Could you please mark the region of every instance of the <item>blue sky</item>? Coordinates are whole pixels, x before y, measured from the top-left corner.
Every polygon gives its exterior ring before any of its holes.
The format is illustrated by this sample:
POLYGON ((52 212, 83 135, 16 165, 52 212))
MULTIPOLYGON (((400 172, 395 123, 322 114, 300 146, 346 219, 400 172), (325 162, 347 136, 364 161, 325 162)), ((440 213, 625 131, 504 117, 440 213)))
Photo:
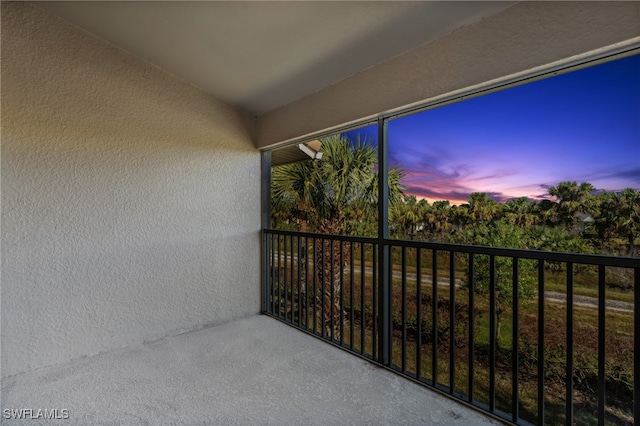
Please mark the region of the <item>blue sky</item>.
MULTIPOLYGON (((389 164, 399 166, 407 173, 403 181, 408 193, 430 200, 449 200, 455 204, 465 202, 470 192, 486 192, 498 201, 521 196, 539 199, 546 196, 548 187, 563 181, 589 182, 599 189, 614 191, 629 187, 640 190, 640 54, 518 86, 389 121, 389 164)), ((359 135, 376 140, 375 125, 346 133, 351 139, 359 135)))

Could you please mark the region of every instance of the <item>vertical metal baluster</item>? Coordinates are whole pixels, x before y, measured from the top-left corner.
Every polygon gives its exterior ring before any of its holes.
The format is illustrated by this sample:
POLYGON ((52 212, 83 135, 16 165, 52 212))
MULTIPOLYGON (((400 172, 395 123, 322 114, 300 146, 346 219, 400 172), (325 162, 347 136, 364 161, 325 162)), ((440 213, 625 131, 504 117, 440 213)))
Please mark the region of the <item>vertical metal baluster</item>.
POLYGON ((325 240, 323 237, 321 240, 322 245, 321 248, 321 268, 322 275, 321 284, 322 294, 321 299, 322 303, 321 304, 321 335, 324 339, 326 333, 326 329, 325 325, 326 319, 325 320, 326 290, 326 280, 327 282, 325 263, 325 240))
POLYGON ((513 256, 512 261, 512 286, 512 369, 512 422, 517 423, 519 416, 519 402, 518 379, 519 355, 518 350, 519 316, 519 258, 513 256))
POLYGON ((354 346, 354 288, 355 290, 354 281, 354 243, 352 242, 349 244, 350 248, 350 325, 350 349, 353 350, 354 346))
POLYGON ((361 242, 361 280, 360 297, 361 301, 360 306, 361 323, 360 332, 360 351, 363 356, 365 352, 365 345, 366 315, 365 311, 366 303, 365 296, 366 276, 365 253, 365 244, 361 242))
POLYGON ((545 373, 544 364, 544 310, 545 301, 544 288, 544 260, 539 260, 538 263, 538 341, 538 397, 538 424, 544 424, 544 419, 545 403, 544 399, 545 395, 544 388, 544 377, 545 373))
POLYGON ((573 322, 574 318, 573 311, 573 297, 574 285, 573 262, 567 262, 567 280, 566 303, 567 308, 566 317, 567 326, 566 335, 566 417, 565 424, 569 426, 574 424, 573 413, 573 355, 573 322))
POLYGON ((287 276, 289 268, 288 263, 288 239, 287 235, 283 235, 283 253, 281 254, 283 258, 282 283, 282 292, 283 290, 282 302, 283 306, 281 308, 282 318, 286 320, 287 318, 288 291, 288 281, 287 276))
POLYGON ((475 280, 475 274, 474 253, 469 253, 469 267, 468 276, 469 284, 468 282, 469 292, 468 296, 469 298, 469 341, 468 382, 468 402, 473 404, 474 396, 474 351, 475 343, 474 336, 475 332, 474 328, 475 324, 474 317, 475 313, 474 302, 475 280))
POLYGON ((329 281, 330 289, 330 337, 331 341, 334 341, 335 315, 334 308, 335 293, 334 295, 334 279, 335 275, 334 266, 335 262, 334 253, 334 246, 335 240, 331 239, 330 242, 330 283, 329 281))
POLYGON ((293 325, 294 321, 294 316, 295 312, 294 305, 295 303, 294 296, 295 298, 294 285, 294 238, 292 234, 290 237, 290 290, 291 294, 290 305, 290 309, 291 313, 290 317, 290 321, 293 325))
POLYGON ((269 304, 270 272, 271 268, 269 263, 270 259, 269 235, 263 226, 261 238, 261 269, 262 267, 261 276, 261 312, 268 313, 269 304))
POLYGON ((288 272, 288 259, 287 252, 288 248, 287 241, 287 236, 283 234, 282 239, 283 249, 283 253, 281 253, 283 265, 282 274, 282 286, 281 284, 283 294, 281 298, 281 304, 282 302, 281 311, 281 317, 286 320, 288 293, 287 294, 288 288, 287 274, 288 272))
POLYGON ((282 319, 282 305, 281 307, 282 299, 282 293, 283 275, 281 266, 283 261, 282 256, 281 244, 282 236, 278 234, 278 251, 277 255, 278 259, 278 269, 277 273, 278 277, 278 296, 277 301, 278 317, 282 319))
POLYGON ((277 271, 275 259, 275 254, 276 250, 275 245, 275 235, 270 233, 271 241, 271 263, 272 267, 271 274, 271 282, 272 286, 271 291, 272 298, 271 303, 271 314, 275 315, 276 287, 276 271, 277 271))
POLYGON ((312 282, 313 292, 313 331, 315 335, 317 332, 317 307, 318 303, 317 292, 317 278, 318 272, 317 249, 317 238, 314 237, 313 239, 313 278, 312 282))
POLYGON ((421 248, 417 248, 416 271, 416 287, 417 309, 416 315, 417 327, 416 357, 416 376, 419 381, 421 378, 421 363, 422 341, 422 293, 421 288, 422 284, 421 280, 422 276, 421 269, 421 248))
POLYGON ((309 244, 309 238, 305 236, 304 238, 305 242, 304 244, 305 268, 305 327, 308 331, 309 327, 309 249, 308 251, 309 244))
POLYGON ((303 247, 301 243, 301 238, 299 235, 297 239, 298 241, 298 247, 297 251, 298 255, 297 264, 298 275, 297 279, 298 303, 297 307, 298 323, 298 327, 301 327, 302 321, 302 287, 301 280, 302 262, 305 257, 302 252, 303 247))
POLYGON ((450 323, 449 338, 450 342, 449 350, 450 348, 449 367, 449 393, 453 395, 455 388, 455 317, 456 313, 455 306, 455 252, 451 251, 450 254, 450 295, 449 293, 450 301, 450 315, 449 319, 450 323))
POLYGON ((496 260, 494 255, 490 255, 489 300, 490 317, 489 336, 489 411, 493 413, 495 410, 496 365, 496 333, 497 329, 496 318, 496 294, 497 290, 496 279, 496 260))
POLYGON ((605 277, 605 266, 600 264, 599 269, 598 289, 599 287, 598 304, 598 404, 598 425, 603 426, 605 423, 605 408, 606 404, 605 381, 605 338, 606 334, 605 321, 605 304, 606 300, 605 289, 606 282, 605 277))
POLYGON ((339 314, 340 324, 340 344, 343 345, 344 341, 344 241, 341 240, 340 243, 340 310, 339 314))
POLYGON ((406 364, 407 326, 406 303, 406 247, 402 245, 401 256, 401 265, 402 269, 401 274, 402 278, 401 283, 401 299, 402 321, 402 335, 401 358, 401 369, 403 373, 406 373, 406 364))
POLYGON ((382 334, 385 338, 387 343, 386 348, 386 365, 391 366, 393 363, 393 354, 392 350, 393 338, 393 294, 392 286, 393 282, 393 268, 392 255, 393 247, 390 245, 386 251, 387 255, 386 259, 387 267, 387 291, 385 292, 386 306, 386 322, 385 327, 382 332, 382 334))
POLYGON ((373 270, 372 285, 373 289, 372 296, 372 300, 373 304, 372 309, 373 313, 372 342, 372 356, 375 360, 380 361, 378 352, 377 351, 378 347, 377 343, 378 325, 378 303, 377 299, 378 293, 378 284, 377 280, 378 276, 378 271, 377 267, 378 259, 378 247, 375 243, 372 246, 373 251, 372 264, 373 270))
POLYGON ((438 361, 437 363, 438 349, 438 326, 437 322, 438 298, 438 252, 434 249, 432 252, 432 372, 433 386, 437 387, 437 369, 438 361))
POLYGON ((634 368, 634 400, 633 404, 634 420, 634 426, 640 426, 640 268, 634 268, 634 368))
POLYGON ((283 274, 284 292, 284 318, 286 321, 287 317, 288 290, 287 271, 289 270, 288 261, 287 235, 283 235, 283 241, 284 249, 283 247, 284 255, 284 260, 283 258, 284 266, 283 274))

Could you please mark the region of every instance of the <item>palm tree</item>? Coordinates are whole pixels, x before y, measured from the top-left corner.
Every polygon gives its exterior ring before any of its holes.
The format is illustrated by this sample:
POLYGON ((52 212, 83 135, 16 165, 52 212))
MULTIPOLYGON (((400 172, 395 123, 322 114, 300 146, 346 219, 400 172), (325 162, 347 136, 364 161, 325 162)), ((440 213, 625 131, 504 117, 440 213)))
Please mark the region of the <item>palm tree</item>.
POLYGON ((558 198, 557 211, 559 215, 559 219, 569 231, 574 229, 577 221, 577 213, 589 213, 593 211, 592 194, 595 189, 590 183, 583 182, 578 185, 575 181, 565 181, 560 183, 555 187, 550 187, 548 191, 549 195, 558 198))
MULTIPOLYGON (((307 161, 280 166, 273 168, 271 186, 274 208, 287 210, 291 221, 297 224, 300 231, 308 230, 324 234, 345 234, 349 229, 347 218, 358 220, 377 217, 378 186, 377 159, 377 149, 365 141, 357 140, 354 144, 341 134, 322 139, 323 158, 317 161, 307 161)), ((317 303, 321 303, 327 313, 333 304, 334 317, 325 316, 325 331, 339 337, 339 325, 342 320, 342 314, 340 305, 341 283, 340 277, 349 260, 350 247, 337 241, 316 240, 316 248, 315 271, 320 282, 324 283, 325 293, 317 303), (334 329, 329 328, 334 319, 334 329)), ((389 169, 389 202, 393 203, 400 199, 404 189, 400 183, 403 173, 399 168, 389 169)))
POLYGON ((449 200, 440 200, 438 201, 434 201, 428 213, 427 219, 435 233, 440 237, 441 237, 452 229, 452 219, 451 206, 449 200))
POLYGON ((489 222, 495 218, 499 212, 500 208, 500 205, 486 193, 482 192, 474 192, 469 195, 468 200, 470 211, 471 219, 480 222, 489 222))
POLYGON ((427 201, 423 199, 419 201, 414 195, 404 196, 400 202, 396 202, 390 203, 389 210, 389 218, 390 226, 399 227, 398 232, 401 238, 407 238, 414 239, 417 234, 420 230, 425 218, 425 214, 426 210, 429 206, 427 201))
POLYGON ((535 209, 535 213, 540 223, 549 226, 553 227, 559 222, 559 218, 557 208, 557 204, 549 199, 544 199, 537 203, 535 209))
POLYGON ((625 188, 618 196, 619 200, 618 204, 619 208, 617 216, 616 227, 618 234, 627 240, 627 251, 628 255, 632 256, 634 251, 634 243, 637 236, 640 235, 640 191, 629 188, 625 188))
POLYGON ((596 196, 595 198, 597 214, 595 216, 596 245, 607 247, 609 243, 614 236, 617 230, 618 215, 621 210, 620 206, 621 198, 619 194, 614 192, 603 191, 596 196))
POLYGON ((463 230, 469 223, 471 218, 470 215, 469 205, 465 203, 460 205, 455 205, 450 208, 450 217, 453 224, 453 230, 457 232, 463 230))
POLYGON ((296 224, 299 231, 306 231, 310 221, 315 221, 319 204, 316 200, 319 195, 319 189, 317 183, 318 174, 311 162, 299 162, 274 168, 272 174, 271 190, 272 194, 271 204, 272 220, 272 227, 275 219, 285 217, 296 224))
POLYGON ((523 227, 530 227, 536 223, 536 217, 534 213, 534 210, 536 206, 535 202, 526 197, 519 197, 519 198, 508 200, 504 205, 505 219, 510 223, 523 227))

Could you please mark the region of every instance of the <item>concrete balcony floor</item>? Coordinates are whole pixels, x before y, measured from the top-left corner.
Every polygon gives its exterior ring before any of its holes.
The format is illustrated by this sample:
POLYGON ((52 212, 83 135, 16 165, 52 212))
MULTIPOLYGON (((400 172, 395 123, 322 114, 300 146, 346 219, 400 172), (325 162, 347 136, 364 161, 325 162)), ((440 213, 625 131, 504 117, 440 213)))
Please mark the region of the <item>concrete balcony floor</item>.
POLYGON ((139 346, 116 350, 7 378, 2 383, 2 409, 67 409, 69 420, 7 420, 2 415, 2 424, 29 425, 57 424, 74 425, 365 425, 407 424, 412 425, 486 425, 498 423, 471 409, 268 317, 256 316, 217 326, 166 338, 139 346))

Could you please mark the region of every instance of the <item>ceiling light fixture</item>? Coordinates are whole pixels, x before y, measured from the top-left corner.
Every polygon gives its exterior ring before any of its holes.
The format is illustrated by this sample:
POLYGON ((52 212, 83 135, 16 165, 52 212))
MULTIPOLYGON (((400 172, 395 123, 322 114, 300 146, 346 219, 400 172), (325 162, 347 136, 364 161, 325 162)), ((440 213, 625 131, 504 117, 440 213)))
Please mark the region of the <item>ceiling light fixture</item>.
POLYGON ((299 144, 298 146, 300 150, 301 150, 314 160, 318 160, 322 158, 322 152, 313 150, 313 149, 309 147, 305 144, 299 144))

